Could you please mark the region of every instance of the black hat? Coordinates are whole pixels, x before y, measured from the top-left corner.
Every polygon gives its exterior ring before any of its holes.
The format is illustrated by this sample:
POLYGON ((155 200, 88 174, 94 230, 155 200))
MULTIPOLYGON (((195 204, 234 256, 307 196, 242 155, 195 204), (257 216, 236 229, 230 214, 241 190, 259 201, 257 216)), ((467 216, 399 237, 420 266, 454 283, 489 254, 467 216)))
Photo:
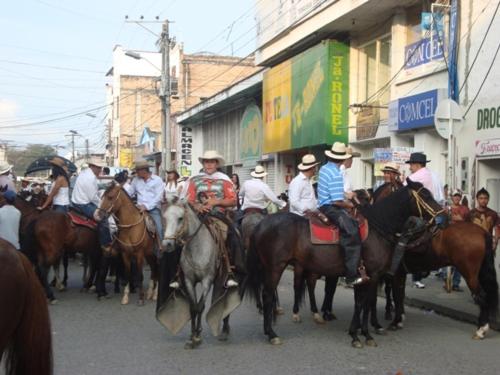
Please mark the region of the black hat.
POLYGON ((425 154, 424 153, 420 153, 416 152, 418 153, 413 153, 410 155, 410 159, 405 163, 408 164, 417 163, 425 165, 427 163, 431 161, 432 160, 427 160, 427 158, 425 154))

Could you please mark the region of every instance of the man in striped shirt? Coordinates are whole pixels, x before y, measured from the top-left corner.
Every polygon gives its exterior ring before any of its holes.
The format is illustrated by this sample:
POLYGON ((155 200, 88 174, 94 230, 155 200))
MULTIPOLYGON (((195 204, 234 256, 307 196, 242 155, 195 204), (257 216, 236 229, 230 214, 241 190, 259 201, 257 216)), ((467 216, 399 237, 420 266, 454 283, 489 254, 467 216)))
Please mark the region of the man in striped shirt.
POLYGON ((352 157, 347 151, 345 144, 339 142, 335 142, 331 149, 324 151, 328 161, 320 170, 318 186, 318 208, 339 228, 341 236, 340 243, 345 252, 346 284, 358 285, 367 281, 367 277, 360 277, 358 271, 361 254, 361 240, 357 221, 348 214, 346 209, 353 208, 353 204, 349 201, 344 200, 344 179, 340 167, 344 161, 352 157))

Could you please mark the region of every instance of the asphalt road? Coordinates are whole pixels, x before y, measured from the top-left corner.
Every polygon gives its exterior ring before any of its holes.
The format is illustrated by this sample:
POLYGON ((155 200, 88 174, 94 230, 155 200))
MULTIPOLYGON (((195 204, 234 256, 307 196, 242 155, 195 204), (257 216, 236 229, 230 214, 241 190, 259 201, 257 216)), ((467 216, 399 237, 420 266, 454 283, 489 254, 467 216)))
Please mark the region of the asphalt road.
MULTIPOLYGON (((121 306, 118 296, 98 303, 94 294, 79 293, 81 268, 71 263, 69 291, 57 294, 60 303, 50 307, 52 323, 55 364, 55 373, 60 375, 87 374, 197 374, 397 374, 500 374, 500 334, 492 331, 484 341, 471 340, 474 326, 421 310, 408 308, 404 329, 397 332, 389 332, 387 336, 374 336, 379 346, 375 348, 353 349, 347 331, 352 311, 352 291, 339 286, 335 301, 335 312, 339 319, 324 325, 316 325, 304 305, 302 313, 303 323, 293 323, 291 319, 292 294, 291 273, 287 271, 279 289, 280 298, 286 314, 278 318, 276 330, 285 342, 280 346, 270 346, 263 334, 262 319, 252 304, 246 300, 231 318, 231 336, 228 342, 220 342, 211 336, 205 324, 203 345, 194 350, 185 350, 184 345, 189 333, 187 326, 178 336, 171 336, 154 318, 154 305, 151 301, 143 307, 136 306, 136 295, 131 295, 131 305, 121 306)), ((322 282, 317 289, 318 301, 322 298, 322 282)))

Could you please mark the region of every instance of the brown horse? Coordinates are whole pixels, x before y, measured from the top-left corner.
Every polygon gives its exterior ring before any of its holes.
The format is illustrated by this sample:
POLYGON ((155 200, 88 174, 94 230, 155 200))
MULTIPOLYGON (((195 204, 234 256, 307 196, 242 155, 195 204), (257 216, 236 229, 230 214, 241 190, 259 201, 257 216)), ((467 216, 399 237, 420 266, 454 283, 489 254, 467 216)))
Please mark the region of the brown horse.
MULTIPOLYGON (((280 344, 281 340, 272 328, 272 314, 274 302, 274 291, 287 264, 298 265, 308 272, 334 277, 345 274, 344 257, 339 245, 315 245, 311 244, 307 219, 288 213, 279 213, 267 217, 258 225, 252 235, 248 257, 249 285, 253 295, 257 300, 262 293, 264 312, 264 331, 272 344, 280 344)), ((441 207, 434 201, 430 192, 417 183, 410 181, 407 187, 401 189, 365 212, 371 229, 369 235, 363 245, 362 257, 367 271, 372 279, 366 284, 354 288, 355 305, 353 317, 349 331, 353 347, 363 347, 357 335, 359 327, 366 340, 367 345, 376 345, 368 330, 368 319, 369 309, 376 294, 378 278, 389 268, 393 246, 389 238, 399 232, 409 217, 422 215, 426 220, 431 220, 441 213, 441 207), (426 209, 422 210, 424 202, 426 209)))
MULTIPOLYGON (((446 228, 437 232, 429 243, 425 243, 413 250, 406 252, 401 265, 392 282, 395 307, 395 316, 388 329, 395 330, 403 327, 404 303, 407 273, 427 272, 451 265, 455 266, 463 276, 472 294, 474 301, 479 305, 480 311, 478 319, 478 328, 474 335, 475 339, 482 339, 489 328, 489 321, 496 316, 498 308, 498 284, 493 259, 492 239, 490 235, 480 227, 472 223, 466 222, 458 222, 450 225, 446 228)), ((382 202, 394 192, 388 184, 379 187, 378 202, 382 202)), ((376 318, 376 308, 372 308, 372 325, 376 318)))
MULTIPOLYGON (((88 289, 95 274, 101 251, 97 241, 97 232, 82 226, 74 226, 67 215, 50 210, 40 211, 29 202, 17 197, 13 205, 21 212, 20 232, 21 236, 21 249, 36 267, 41 282, 49 299, 55 303, 56 300, 47 278, 50 267, 58 265, 65 251, 72 252, 79 252, 88 255, 91 260, 91 276, 84 281, 84 288, 88 289)), ((5 204, 4 195, 0 193, 0 207, 5 204)))
POLYGON ((26 375, 33 374, 48 375, 52 374, 52 351, 50 321, 46 298, 30 262, 24 255, 14 249, 12 245, 6 241, 0 239, 0 299, 2 307, 0 309, 0 362, 5 353, 6 375, 26 375))
POLYGON ((144 305, 143 272, 144 259, 146 260, 151 269, 151 279, 148 290, 147 298, 152 299, 156 293, 158 274, 157 258, 153 250, 157 241, 155 237, 149 233, 146 222, 146 214, 141 212, 135 205, 124 189, 117 183, 111 182, 103 195, 99 209, 96 211, 98 216, 103 219, 113 215, 116 221, 118 232, 115 243, 120 250, 125 268, 126 278, 129 282, 125 288, 121 303, 128 304, 131 273, 131 265, 132 259, 135 259, 137 270, 137 286, 139 289, 139 296, 138 305, 144 305))

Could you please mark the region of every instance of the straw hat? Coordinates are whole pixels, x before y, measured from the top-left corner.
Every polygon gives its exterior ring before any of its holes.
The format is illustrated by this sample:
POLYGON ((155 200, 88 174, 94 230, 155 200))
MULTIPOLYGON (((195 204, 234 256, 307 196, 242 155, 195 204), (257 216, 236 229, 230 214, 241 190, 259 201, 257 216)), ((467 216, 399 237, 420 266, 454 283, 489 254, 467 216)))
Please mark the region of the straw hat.
POLYGON ((217 151, 213 150, 208 150, 200 157, 198 159, 202 164, 204 160, 217 160, 219 164, 219 166, 223 166, 224 162, 224 160, 222 156, 217 153, 217 151))
POLYGON ((69 171, 68 167, 64 161, 64 160, 57 156, 48 161, 51 164, 60 167, 67 173, 69 172, 69 171))
POLYGON ((352 157, 360 157, 361 155, 361 153, 359 152, 353 151, 352 147, 348 146, 346 149, 346 153, 350 155, 352 155, 352 157))
POLYGON ((384 172, 389 172, 401 175, 400 169, 399 165, 393 162, 389 162, 385 164, 381 171, 384 172))
POLYGON ((5 162, 0 162, 0 175, 5 173, 10 172, 13 167, 13 166, 5 162))
POLYGON ((255 178, 261 178, 265 177, 268 173, 265 170, 263 166, 259 165, 258 165, 253 169, 255 170, 251 172, 250 175, 255 178))
POLYGON ((135 171, 143 169, 145 169, 149 170, 150 166, 148 162, 145 160, 137 160, 134 165, 134 169, 135 171))
POLYGON ((344 160, 348 159, 352 157, 352 155, 347 153, 347 149, 344 143, 340 142, 335 142, 332 146, 331 150, 326 150, 325 153, 326 156, 332 159, 339 160, 344 160))
POLYGON ((99 167, 97 168, 102 168, 106 166, 106 164, 100 161, 89 161, 88 164, 89 168, 91 166, 99 167))
POLYGON ((315 156, 312 154, 307 154, 302 157, 302 162, 298 165, 298 169, 301 171, 303 171, 308 170, 313 168, 319 164, 319 162, 317 162, 315 156))

